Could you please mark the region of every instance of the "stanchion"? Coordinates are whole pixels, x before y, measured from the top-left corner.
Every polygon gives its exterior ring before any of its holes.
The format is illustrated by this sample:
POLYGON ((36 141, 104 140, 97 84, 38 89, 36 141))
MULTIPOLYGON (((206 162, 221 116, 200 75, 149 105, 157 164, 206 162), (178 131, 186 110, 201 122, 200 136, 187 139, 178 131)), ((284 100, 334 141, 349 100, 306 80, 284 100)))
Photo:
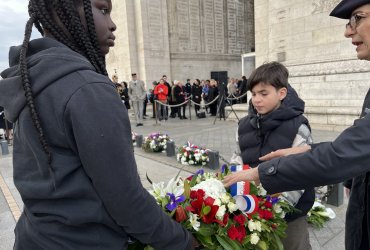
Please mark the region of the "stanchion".
POLYGON ((343 190, 343 184, 341 183, 338 184, 330 185, 327 186, 328 190, 326 191, 330 194, 327 197, 327 204, 328 204, 339 207, 340 206, 343 204, 343 195, 344 197, 343 190))
POLYGON ((1 145, 2 155, 5 155, 9 154, 8 143, 6 140, 1 140, 0 143, 1 145))
POLYGON ((175 145, 174 141, 167 141, 166 144, 166 155, 169 157, 175 156, 175 145))
POLYGON ((143 135, 136 135, 135 139, 136 143, 136 147, 142 148, 141 147, 143 143, 143 135))
POLYGON ((219 164, 220 166, 219 159, 219 152, 217 151, 209 151, 208 154, 209 160, 208 167, 210 167, 212 169, 219 169, 219 164))

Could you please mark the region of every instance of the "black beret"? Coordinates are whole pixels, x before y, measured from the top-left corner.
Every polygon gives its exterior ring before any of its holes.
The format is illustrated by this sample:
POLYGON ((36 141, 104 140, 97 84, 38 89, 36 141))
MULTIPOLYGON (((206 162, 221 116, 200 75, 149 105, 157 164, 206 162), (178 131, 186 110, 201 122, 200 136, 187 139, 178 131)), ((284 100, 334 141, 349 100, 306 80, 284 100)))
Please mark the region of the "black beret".
POLYGON ((332 11, 329 16, 333 16, 339 18, 345 19, 349 19, 350 18, 353 11, 357 8, 361 6, 366 4, 370 4, 370 0, 342 0, 332 11))

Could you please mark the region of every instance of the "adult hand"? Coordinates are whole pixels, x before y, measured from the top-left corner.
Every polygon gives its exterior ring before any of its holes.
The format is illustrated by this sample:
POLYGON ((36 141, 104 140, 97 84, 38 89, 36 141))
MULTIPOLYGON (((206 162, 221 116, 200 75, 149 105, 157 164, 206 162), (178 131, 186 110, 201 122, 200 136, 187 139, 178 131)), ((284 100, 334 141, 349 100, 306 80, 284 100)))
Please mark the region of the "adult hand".
POLYGON ((237 182, 244 181, 252 181, 259 182, 259 178, 258 167, 254 168, 237 172, 231 174, 226 176, 225 177, 223 181, 224 186, 227 187, 228 187, 237 182))
POLYGON ((310 150, 312 148, 308 145, 304 145, 306 146, 295 147, 291 148, 281 149, 274 151, 259 158, 259 160, 263 161, 267 161, 270 160, 274 158, 291 155, 292 154, 297 154, 306 152, 310 150))

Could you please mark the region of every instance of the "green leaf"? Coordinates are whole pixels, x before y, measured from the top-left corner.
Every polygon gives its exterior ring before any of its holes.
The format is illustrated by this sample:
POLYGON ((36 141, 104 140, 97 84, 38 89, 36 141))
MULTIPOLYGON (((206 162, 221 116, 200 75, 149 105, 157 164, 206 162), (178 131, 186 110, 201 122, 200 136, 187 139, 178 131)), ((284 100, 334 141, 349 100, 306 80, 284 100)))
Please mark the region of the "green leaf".
POLYGON ((198 233, 204 236, 211 236, 215 234, 215 231, 213 227, 209 225, 210 226, 206 225, 203 225, 199 228, 198 233))
POLYGON ((257 243, 257 246, 262 250, 267 250, 268 248, 266 242, 265 242, 261 240, 257 243))
POLYGON ((152 185, 153 182, 152 181, 148 176, 147 171, 146 173, 146 177, 149 183, 152 185))
POLYGON ((284 250, 284 247, 282 243, 280 238, 275 233, 273 234, 275 239, 276 245, 278 248, 276 249, 280 250, 284 250))
POLYGON ((228 244, 233 248, 231 249, 238 250, 242 250, 242 247, 238 241, 233 240, 228 237, 224 237, 224 240, 228 242, 228 244))
POLYGON ((148 245, 148 246, 145 247, 144 250, 156 250, 154 248, 148 245))
POLYGON ((233 248, 224 238, 217 235, 216 236, 216 237, 218 241, 222 246, 225 250, 234 250, 233 248))
POLYGON ((190 190, 191 192, 190 187, 190 185, 188 180, 185 180, 184 183, 184 195, 186 199, 189 199, 190 197, 190 190))
POLYGON ((197 176, 199 175, 195 174, 194 174, 190 183, 190 187, 191 187, 195 186, 197 181, 197 176))
POLYGON ((146 247, 147 246, 138 241, 137 241, 131 244, 129 244, 127 249, 130 250, 144 250, 146 247))
POLYGON ((204 206, 202 209, 202 214, 205 215, 209 214, 210 210, 211 212, 211 207, 209 206, 204 206))

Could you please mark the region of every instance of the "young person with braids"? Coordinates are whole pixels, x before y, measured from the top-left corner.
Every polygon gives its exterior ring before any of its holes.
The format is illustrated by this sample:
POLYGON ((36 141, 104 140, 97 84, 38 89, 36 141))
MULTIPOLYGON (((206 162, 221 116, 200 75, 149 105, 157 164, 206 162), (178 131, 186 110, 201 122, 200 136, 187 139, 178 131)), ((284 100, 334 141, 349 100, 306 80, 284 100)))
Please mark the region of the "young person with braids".
POLYGON ((111 0, 29 0, 29 18, 27 23, 23 45, 10 48, 9 59, 10 67, 0 74, 4 79, 0 81, 0 105, 5 108, 6 118, 15 123, 13 156, 14 182, 24 202, 24 210, 15 228, 15 249, 37 250, 42 249, 127 249, 129 235, 158 249, 192 249, 195 243, 190 233, 167 216, 141 184, 134 157, 131 139, 131 130, 128 116, 113 83, 108 78, 104 58, 114 44, 114 32, 116 27, 110 17, 111 8, 111 0), (33 24, 44 37, 30 41, 33 24))

